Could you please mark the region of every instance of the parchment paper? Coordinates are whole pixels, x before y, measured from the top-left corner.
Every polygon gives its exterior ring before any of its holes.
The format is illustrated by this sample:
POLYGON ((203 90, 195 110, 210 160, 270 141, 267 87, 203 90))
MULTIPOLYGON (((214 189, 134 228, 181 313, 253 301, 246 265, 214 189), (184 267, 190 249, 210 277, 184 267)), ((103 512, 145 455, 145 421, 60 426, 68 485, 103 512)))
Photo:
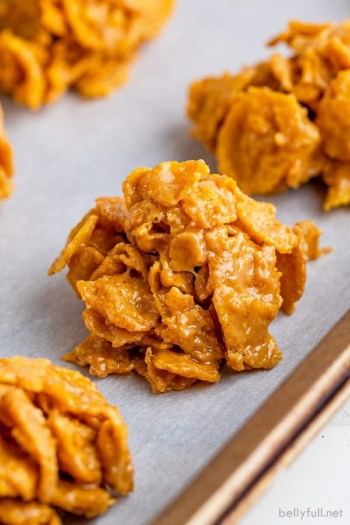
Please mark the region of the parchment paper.
MULTIPOLYGON (((285 28, 288 19, 297 18, 310 21, 341 20, 350 15, 350 2, 343 0, 299 0, 292 2, 280 0, 180 0, 175 14, 159 39, 144 47, 133 69, 129 83, 108 99, 87 101, 72 94, 35 114, 3 97, 7 130, 15 152, 17 186, 12 198, 0 207, 0 336, 2 356, 22 354, 32 357, 45 356, 62 365, 61 357, 88 335, 80 316, 84 306, 75 296, 63 274, 49 279, 46 275, 49 265, 61 249, 70 229, 94 203, 96 196, 121 194, 121 181, 138 165, 153 166, 162 161, 204 158, 215 171, 215 160, 202 145, 188 136, 190 125, 184 113, 188 84, 195 79, 255 63, 270 53, 263 45, 268 39, 285 28)), ((135 492, 117 503, 107 514, 91 522, 100 525, 145 525, 175 497, 306 355, 350 306, 350 210, 342 208, 325 213, 322 209, 323 190, 315 182, 298 191, 290 191, 271 199, 278 206, 280 219, 290 224, 303 219, 312 218, 324 232, 322 245, 334 247, 334 252, 309 264, 306 291, 293 316, 279 315, 273 325, 272 332, 284 354, 284 360, 273 370, 238 374, 227 372, 218 384, 154 396, 146 381, 133 375, 94 380, 110 402, 118 405, 129 427, 131 448, 135 467, 135 492)), ((73 520, 66 523, 83 523, 85 520, 73 520)))

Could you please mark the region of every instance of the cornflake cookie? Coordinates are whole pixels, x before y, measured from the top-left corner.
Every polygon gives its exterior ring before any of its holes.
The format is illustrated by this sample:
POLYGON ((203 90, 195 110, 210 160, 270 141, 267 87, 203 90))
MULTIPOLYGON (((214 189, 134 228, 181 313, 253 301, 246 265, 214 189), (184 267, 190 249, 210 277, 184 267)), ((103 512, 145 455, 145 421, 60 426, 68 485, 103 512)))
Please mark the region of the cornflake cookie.
POLYGON ((116 501, 110 491, 126 494, 133 489, 133 471, 127 441, 127 428, 117 408, 108 404, 92 382, 78 372, 54 365, 48 359, 31 359, 17 356, 12 358, 0 358, 0 523, 7 525, 59 525, 61 521, 54 508, 90 518, 105 512, 116 501))
POLYGON ((238 371, 256 368, 272 369, 283 357, 268 329, 280 308, 291 314, 304 291, 307 258, 319 257, 318 240, 321 233, 311 221, 300 222, 291 228, 280 223, 275 217, 276 209, 272 204, 257 202, 241 192, 232 178, 210 173, 208 166, 202 160, 183 162, 165 162, 152 169, 142 167, 132 171, 123 184, 124 199, 117 197, 96 199, 96 205, 72 231, 64 249, 49 270, 50 276, 69 265, 68 279, 78 295, 86 304, 83 319, 91 335, 64 358, 82 366, 89 365, 90 373, 103 378, 111 373, 124 374, 133 370, 150 381, 154 393, 185 389, 198 380, 212 383, 220 380, 220 368, 223 363, 238 371))
POLYGON ((86 97, 104 96, 126 81, 129 69, 141 44, 157 35, 172 12, 175 0, 0 0, 0 91, 13 96, 16 101, 35 109, 58 98, 70 87, 86 97))
POLYGON ((12 149, 9 143, 5 132, 3 118, 3 111, 0 105, 0 202, 2 198, 7 198, 11 195, 12 189, 12 185, 11 178, 13 174, 13 168, 12 149))
POLYGON ((278 53, 271 54, 270 59, 255 66, 243 68, 237 75, 224 74, 219 77, 211 77, 195 82, 190 86, 187 113, 194 123, 193 136, 204 142, 208 148, 216 153, 220 171, 235 178, 242 190, 247 193, 267 194, 282 191, 288 188, 297 188, 315 176, 321 176, 328 187, 324 209, 350 204, 350 112, 348 103, 350 92, 350 19, 338 24, 312 24, 295 21, 290 22, 287 31, 269 41, 270 47, 284 42, 292 51, 291 56, 285 57, 278 53))

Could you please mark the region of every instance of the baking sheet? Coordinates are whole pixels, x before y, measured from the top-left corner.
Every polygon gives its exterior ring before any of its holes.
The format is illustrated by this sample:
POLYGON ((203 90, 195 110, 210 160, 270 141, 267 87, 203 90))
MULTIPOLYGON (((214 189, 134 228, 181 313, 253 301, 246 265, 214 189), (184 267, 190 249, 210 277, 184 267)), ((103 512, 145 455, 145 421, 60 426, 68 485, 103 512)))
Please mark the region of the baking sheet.
MULTIPOLYGON (((84 306, 74 295, 63 274, 49 278, 45 275, 48 267, 60 250, 70 229, 93 204, 95 198, 102 195, 121 195, 121 182, 133 168, 140 165, 153 166, 162 161, 202 158, 215 170, 215 160, 202 145, 188 136, 189 125, 184 112, 188 85, 193 79, 237 69, 267 57, 271 51, 264 48, 264 44, 271 36, 284 29, 288 19, 295 18, 312 21, 341 20, 350 15, 350 4, 344 0, 315 0, 287 2, 280 0, 235 0, 180 0, 175 14, 160 38, 145 46, 132 71, 130 82, 108 99, 87 102, 71 93, 54 105, 33 114, 2 97, 7 131, 15 151, 16 171, 16 190, 11 199, 0 206, 0 327, 1 355, 6 356, 21 354, 33 357, 45 356, 62 365, 61 356, 73 349, 87 334, 80 316, 84 306)), ((335 248, 331 254, 309 263, 306 291, 293 316, 279 315, 271 330, 284 354, 284 361, 272 370, 238 374, 227 370, 218 384, 155 396, 146 381, 133 375, 94 380, 110 402, 118 405, 129 427, 131 448, 135 467, 135 493, 119 501, 107 514, 89 522, 101 524, 146 525, 173 499, 293 370, 347 309, 350 303, 350 209, 344 208, 324 213, 322 209, 323 189, 314 183, 296 191, 291 191, 270 199, 278 206, 280 219, 290 224, 303 219, 312 218, 324 232, 322 244, 335 248)), ((80 518, 68 523, 84 523, 80 518)))

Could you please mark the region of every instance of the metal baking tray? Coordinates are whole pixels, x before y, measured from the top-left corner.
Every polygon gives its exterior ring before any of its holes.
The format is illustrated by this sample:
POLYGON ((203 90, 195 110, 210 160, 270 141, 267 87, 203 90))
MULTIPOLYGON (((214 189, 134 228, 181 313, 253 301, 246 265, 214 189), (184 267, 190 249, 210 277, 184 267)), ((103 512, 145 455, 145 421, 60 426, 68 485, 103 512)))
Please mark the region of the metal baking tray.
MULTIPOLYGON (((283 3, 277 0, 233 2, 229 0, 179 0, 176 11, 160 37, 143 48, 133 67, 129 82, 107 99, 87 100, 69 94, 53 105, 33 113, 2 96, 6 127, 14 149, 16 169, 16 189, 11 199, 0 206, 0 336, 2 356, 21 355, 48 358, 61 365, 63 356, 87 335, 81 316, 83 305, 75 296, 63 274, 48 279, 47 269, 60 250, 70 229, 94 203, 96 196, 121 195, 121 183, 135 166, 153 166, 164 160, 204 159, 216 171, 215 159, 202 145, 189 137, 189 125, 185 111, 188 84, 195 79, 218 74, 226 70, 237 71, 241 66, 255 63, 271 53, 263 45, 269 38, 285 28, 291 18, 313 21, 342 20, 349 14, 349 7, 341 0, 314 0, 283 3)), ((135 492, 122 499, 104 515, 91 521, 100 525, 147 525, 151 523, 187 523, 206 502, 193 499, 196 509, 184 504, 179 522, 163 519, 186 488, 189 495, 206 468, 211 474, 204 500, 210 502, 225 480, 237 471, 239 464, 227 462, 227 468, 214 475, 218 460, 225 464, 227 449, 239 462, 250 455, 236 457, 236 445, 250 426, 269 411, 268 399, 289 399, 285 380, 293 382, 314 348, 342 317, 350 307, 350 215, 348 206, 325 213, 322 208, 324 189, 314 182, 297 191, 289 191, 270 199, 278 206, 278 218, 289 224, 312 218, 323 231, 322 246, 333 246, 333 252, 308 264, 308 278, 305 293, 292 316, 278 315, 271 330, 284 354, 284 360, 272 370, 241 373, 224 370, 222 380, 213 386, 195 386, 189 390, 154 396, 145 380, 132 375, 94 380, 109 401, 119 406, 128 425, 135 470, 135 492)), ((317 382, 327 378, 327 394, 304 406, 304 417, 293 419, 285 429, 283 445, 273 448, 268 464, 259 463, 257 443, 249 442, 252 469, 246 477, 242 494, 233 489, 222 492, 220 506, 214 498, 215 521, 246 496, 249 488, 270 465, 340 384, 340 374, 327 375, 331 353, 324 349, 318 356, 316 371, 303 386, 302 398, 307 399, 317 382)), ((281 421, 271 413, 261 428, 267 437, 281 421)), ((66 519, 67 524, 84 523, 81 519, 66 519)), ((343 354, 340 348, 334 355, 338 364, 343 354)), ((342 348, 346 352, 346 334, 342 348)), ((327 347, 333 348, 333 337, 327 347)))

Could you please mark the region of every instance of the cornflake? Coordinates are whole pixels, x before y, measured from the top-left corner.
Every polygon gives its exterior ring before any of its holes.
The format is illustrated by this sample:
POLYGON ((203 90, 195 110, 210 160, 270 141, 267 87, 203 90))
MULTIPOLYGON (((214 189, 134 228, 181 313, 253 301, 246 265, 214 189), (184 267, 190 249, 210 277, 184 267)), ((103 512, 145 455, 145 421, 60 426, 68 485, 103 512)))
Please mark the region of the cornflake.
POLYGON ((269 41, 270 47, 284 42, 292 51, 291 56, 286 57, 274 52, 269 59, 252 67, 243 68, 237 75, 224 74, 218 77, 211 77, 195 82, 190 86, 187 114, 194 123, 193 136, 204 142, 208 148, 216 153, 220 171, 234 178, 245 193, 269 194, 282 191, 288 188, 296 188, 319 175, 328 187, 324 209, 350 204, 350 142, 348 138, 350 130, 348 101, 350 90, 350 19, 338 24, 312 24, 295 21, 290 22, 287 31, 269 41))
POLYGON ((16 101, 35 109, 60 97, 68 88, 72 88, 82 95, 88 97, 104 96, 126 81, 129 69, 142 43, 155 37, 171 14, 175 0, 36 0, 1 0, 0 5, 0 91, 13 96, 16 101))
POLYGON ((116 501, 110 490, 124 495, 133 489, 133 471, 127 441, 127 428, 117 408, 108 404, 92 382, 78 372, 54 365, 48 359, 32 359, 17 356, 12 358, 0 358, 0 522, 9 525, 59 525, 61 521, 54 508, 90 518, 105 512, 116 501))
POLYGON ((272 204, 257 202, 241 192, 232 178, 210 173, 208 166, 202 160, 182 162, 165 162, 153 168, 136 168, 123 183, 124 198, 99 198, 95 206, 72 231, 62 252, 50 268, 49 275, 69 266, 68 279, 86 307, 82 317, 91 334, 75 349, 64 358, 81 366, 89 365, 91 374, 104 377, 111 373, 124 374, 133 370, 150 382, 154 393, 185 389, 197 381, 216 383, 220 378, 220 369, 225 362, 235 371, 274 367, 283 357, 268 329, 280 308, 290 314, 304 291, 307 259, 319 256, 318 240, 321 233, 311 221, 300 222, 292 228, 281 223, 275 218, 276 210, 272 204))
POLYGON ((3 111, 0 105, 0 202, 2 198, 7 198, 11 195, 12 189, 12 185, 11 178, 13 174, 13 170, 12 149, 7 139, 4 127, 3 120, 3 111))

